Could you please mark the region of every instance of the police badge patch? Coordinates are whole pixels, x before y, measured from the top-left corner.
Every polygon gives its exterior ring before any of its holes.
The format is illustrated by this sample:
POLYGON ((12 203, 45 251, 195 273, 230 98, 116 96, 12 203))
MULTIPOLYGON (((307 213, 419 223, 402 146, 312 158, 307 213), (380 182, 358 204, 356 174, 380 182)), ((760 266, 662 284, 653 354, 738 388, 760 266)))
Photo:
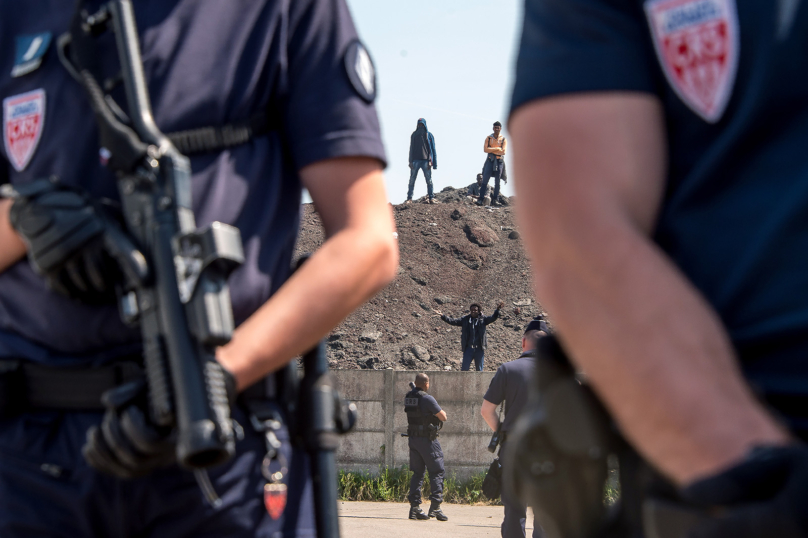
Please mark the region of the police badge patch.
POLYGON ((739 28, 735 0, 647 0, 644 5, 657 55, 670 85, 684 103, 707 122, 714 123, 721 118, 730 98, 735 80, 740 49, 739 38, 739 28))
POLYGON ((43 128, 45 116, 45 90, 40 89, 3 99, 3 135, 5 148, 9 161, 18 172, 24 170, 29 163, 38 145, 43 128))
POLYGON ((344 59, 344 66, 349 79, 353 87, 360 97, 368 103, 372 103, 375 99, 376 95, 376 79, 375 68, 367 50, 360 41, 354 41, 347 48, 344 59))

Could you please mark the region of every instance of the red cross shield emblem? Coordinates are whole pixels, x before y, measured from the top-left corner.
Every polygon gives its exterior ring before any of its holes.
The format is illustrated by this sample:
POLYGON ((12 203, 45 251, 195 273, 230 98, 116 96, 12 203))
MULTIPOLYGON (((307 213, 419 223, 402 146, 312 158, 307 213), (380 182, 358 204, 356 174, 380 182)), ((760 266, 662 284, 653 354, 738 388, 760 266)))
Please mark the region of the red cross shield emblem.
POLYGON ((17 171, 22 171, 29 164, 39 142, 43 128, 45 116, 45 91, 41 89, 3 99, 3 130, 4 144, 8 159, 17 171))
POLYGON ((670 85, 684 103, 707 122, 714 123, 720 119, 730 98, 736 75, 739 53, 739 28, 735 0, 647 0, 644 5, 657 55, 670 85))

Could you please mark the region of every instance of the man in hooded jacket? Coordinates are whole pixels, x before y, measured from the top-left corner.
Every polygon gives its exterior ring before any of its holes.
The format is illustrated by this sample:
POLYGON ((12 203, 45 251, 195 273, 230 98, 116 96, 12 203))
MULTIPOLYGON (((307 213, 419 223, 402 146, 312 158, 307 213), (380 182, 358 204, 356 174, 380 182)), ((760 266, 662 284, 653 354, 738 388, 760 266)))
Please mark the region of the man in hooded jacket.
POLYGON ((419 118, 416 129, 412 134, 409 155, 409 165, 411 170, 406 203, 411 203, 413 194, 414 186, 417 175, 419 169, 422 169, 427 184, 428 196, 428 203, 432 204, 439 203, 434 197, 431 175, 431 169, 437 169, 437 160, 434 137, 427 129, 426 120, 423 118, 419 118))

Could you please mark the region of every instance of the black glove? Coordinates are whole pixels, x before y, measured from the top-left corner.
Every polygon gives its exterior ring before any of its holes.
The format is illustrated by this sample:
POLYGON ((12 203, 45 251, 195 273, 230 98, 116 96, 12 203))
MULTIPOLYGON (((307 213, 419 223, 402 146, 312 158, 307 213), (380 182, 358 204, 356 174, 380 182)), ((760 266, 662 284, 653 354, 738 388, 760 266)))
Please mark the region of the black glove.
POLYGON ((10 212, 10 223, 27 244, 30 263, 55 291, 90 304, 110 303, 115 300, 115 286, 123 281, 121 268, 129 275, 139 279, 144 279, 147 271, 145 260, 111 216, 112 212, 101 203, 95 202, 84 192, 49 179, 42 179, 21 185, 4 187, 2 194, 14 199, 10 212))
POLYGON ((692 527, 688 536, 695 538, 804 538, 808 537, 808 447, 800 444, 786 447, 767 447, 758 449, 744 462, 720 474, 700 481, 685 489, 681 494, 684 500, 715 515, 701 519, 692 527))
POLYGON ((146 385, 145 380, 136 380, 107 391, 102 395, 102 402, 107 408, 101 425, 92 427, 88 430, 85 444, 82 449, 83 456, 90 466, 102 472, 121 478, 133 478, 145 475, 157 468, 168 465, 175 460, 175 445, 176 441, 173 429, 157 427, 150 423, 147 410, 146 385))
MULTIPOLYGON (((141 379, 125 384, 105 392, 102 397, 102 402, 107 408, 100 427, 94 426, 88 430, 85 444, 82 449, 83 455, 88 464, 97 470, 121 478, 134 478, 146 475, 158 468, 164 467, 174 462, 176 457, 176 431, 172 428, 161 428, 151 423, 148 417, 147 384, 141 379)), ((236 397, 236 380, 230 372, 221 367, 225 380, 228 401, 232 405, 236 397)))

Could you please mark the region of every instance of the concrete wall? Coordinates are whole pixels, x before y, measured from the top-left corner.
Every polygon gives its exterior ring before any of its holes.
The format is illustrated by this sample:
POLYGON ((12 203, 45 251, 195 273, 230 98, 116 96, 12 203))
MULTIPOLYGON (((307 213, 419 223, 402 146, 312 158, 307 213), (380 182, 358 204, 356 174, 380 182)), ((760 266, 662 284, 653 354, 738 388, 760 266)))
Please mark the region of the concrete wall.
MULTIPOLYGON (((342 438, 337 454, 337 464, 341 469, 377 472, 384 467, 399 467, 409 463, 408 439, 399 435, 406 432, 407 423, 403 399, 417 372, 388 370, 335 370, 339 388, 343 396, 356 403, 359 413, 357 429, 342 438)), ((494 374, 488 372, 426 371, 430 379, 430 393, 446 412, 448 418, 440 434, 447 474, 455 473, 462 480, 472 474, 485 471, 494 457, 486 449, 492 433, 480 415, 482 399, 494 374)))

